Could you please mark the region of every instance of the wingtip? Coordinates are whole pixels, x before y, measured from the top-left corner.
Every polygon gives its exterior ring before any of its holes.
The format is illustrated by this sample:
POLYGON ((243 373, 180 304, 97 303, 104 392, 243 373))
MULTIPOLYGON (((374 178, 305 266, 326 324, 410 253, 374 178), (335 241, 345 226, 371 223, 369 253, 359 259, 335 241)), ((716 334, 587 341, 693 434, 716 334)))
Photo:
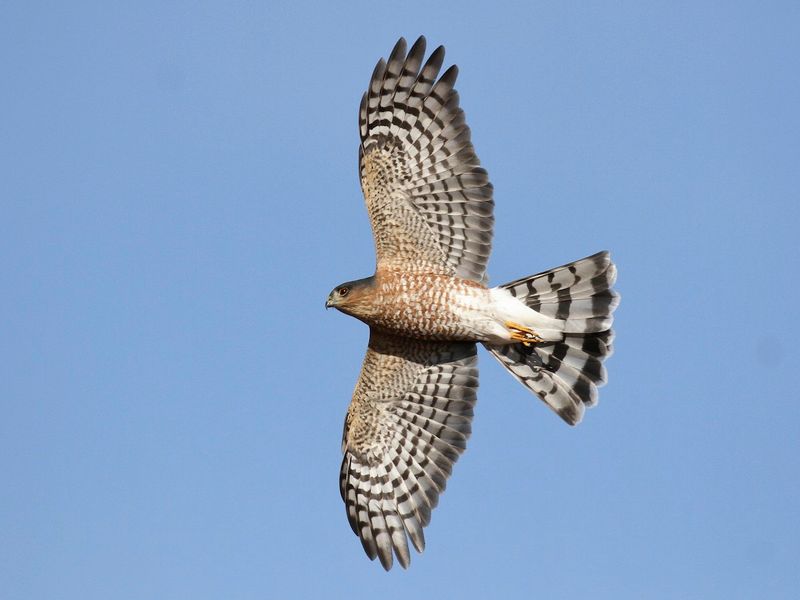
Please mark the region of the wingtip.
POLYGON ((445 49, 443 45, 439 45, 431 54, 428 60, 428 64, 441 66, 443 62, 445 54, 445 49))
POLYGON ((392 62, 398 60, 406 55, 407 43, 404 37, 400 37, 394 46, 390 54, 388 62, 392 62))
POLYGON ((440 76, 440 81, 448 82, 452 87, 454 85, 457 79, 459 72, 458 65, 453 64, 440 76))
POLYGON ((385 571, 390 571, 393 565, 393 553, 391 549, 388 549, 388 551, 380 551, 378 555, 379 560, 381 564, 385 571))

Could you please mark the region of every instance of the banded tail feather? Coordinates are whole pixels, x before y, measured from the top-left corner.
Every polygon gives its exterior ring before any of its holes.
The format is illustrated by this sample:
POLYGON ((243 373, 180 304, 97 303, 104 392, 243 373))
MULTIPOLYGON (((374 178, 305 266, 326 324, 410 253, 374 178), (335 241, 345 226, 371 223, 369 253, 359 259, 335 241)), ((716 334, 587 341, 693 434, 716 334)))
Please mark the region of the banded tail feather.
POLYGON ((611 355, 613 336, 612 326, 613 313, 619 302, 619 295, 611 289, 616 279, 616 269, 607 252, 601 252, 581 260, 500 286, 538 313, 564 321, 564 333, 561 340, 537 343, 527 346, 521 343, 508 345, 485 344, 488 351, 519 381, 535 393, 570 426, 579 423, 586 407, 597 404, 597 388, 605 384, 607 377, 603 361, 611 355))

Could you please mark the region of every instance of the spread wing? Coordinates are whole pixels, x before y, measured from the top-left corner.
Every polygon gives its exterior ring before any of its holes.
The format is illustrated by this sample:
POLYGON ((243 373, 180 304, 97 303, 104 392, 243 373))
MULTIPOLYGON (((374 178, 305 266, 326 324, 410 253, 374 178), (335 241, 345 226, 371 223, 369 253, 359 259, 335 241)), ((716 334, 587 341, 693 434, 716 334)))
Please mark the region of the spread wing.
POLYGON ((447 479, 469 436, 478 383, 476 347, 473 343, 429 342, 391 336, 371 330, 369 346, 345 421, 340 487, 350 524, 371 560, 378 557, 386 570, 391 568, 394 554, 404 569, 410 563, 408 537, 419 553, 424 549, 423 527, 429 523, 431 511, 437 504, 439 494, 444 491, 447 479))
POLYGON ((423 65, 425 38, 420 36, 406 55, 406 40, 399 39, 387 61, 379 60, 361 103, 359 117, 361 144, 359 153, 361 183, 375 239, 378 269, 425 270, 485 282, 494 224, 492 186, 476 155, 454 85, 458 70, 453 65, 438 78, 444 56, 444 47, 438 47, 423 65))

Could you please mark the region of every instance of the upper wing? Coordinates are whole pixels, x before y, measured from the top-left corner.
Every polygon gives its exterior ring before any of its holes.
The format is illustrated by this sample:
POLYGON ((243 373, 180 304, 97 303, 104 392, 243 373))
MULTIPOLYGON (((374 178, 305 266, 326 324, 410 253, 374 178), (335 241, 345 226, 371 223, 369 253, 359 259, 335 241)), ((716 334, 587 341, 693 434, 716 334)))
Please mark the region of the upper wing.
POLYGON ((436 505, 454 463, 464 449, 469 436, 478 383, 476 348, 474 343, 429 342, 391 336, 371 330, 369 346, 345 421, 340 487, 350 524, 371 560, 378 556, 385 569, 392 568, 393 552, 404 569, 410 562, 407 535, 419 553, 424 549, 423 527, 429 523, 431 511, 436 505))
POLYGON ((396 268, 404 270, 428 270, 484 282, 494 223, 492 189, 486 170, 481 168, 470 139, 470 133, 454 87, 458 70, 453 65, 437 80, 444 56, 444 47, 438 47, 422 67, 426 40, 421 36, 406 55, 406 41, 400 38, 386 63, 382 58, 374 70, 368 89, 362 98, 359 117, 361 144, 359 153, 361 182, 375 239, 378 268, 396 268))

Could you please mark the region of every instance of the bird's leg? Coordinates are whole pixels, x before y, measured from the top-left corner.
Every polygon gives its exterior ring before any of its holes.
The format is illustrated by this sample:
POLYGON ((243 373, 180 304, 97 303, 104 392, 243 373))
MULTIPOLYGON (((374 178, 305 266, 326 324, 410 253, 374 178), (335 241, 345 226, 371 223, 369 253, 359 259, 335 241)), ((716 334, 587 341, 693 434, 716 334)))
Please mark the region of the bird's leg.
POLYGON ((523 343, 525 346, 529 346, 533 343, 541 342, 544 340, 531 329, 522 325, 507 320, 504 325, 510 331, 512 340, 514 341, 523 343))

